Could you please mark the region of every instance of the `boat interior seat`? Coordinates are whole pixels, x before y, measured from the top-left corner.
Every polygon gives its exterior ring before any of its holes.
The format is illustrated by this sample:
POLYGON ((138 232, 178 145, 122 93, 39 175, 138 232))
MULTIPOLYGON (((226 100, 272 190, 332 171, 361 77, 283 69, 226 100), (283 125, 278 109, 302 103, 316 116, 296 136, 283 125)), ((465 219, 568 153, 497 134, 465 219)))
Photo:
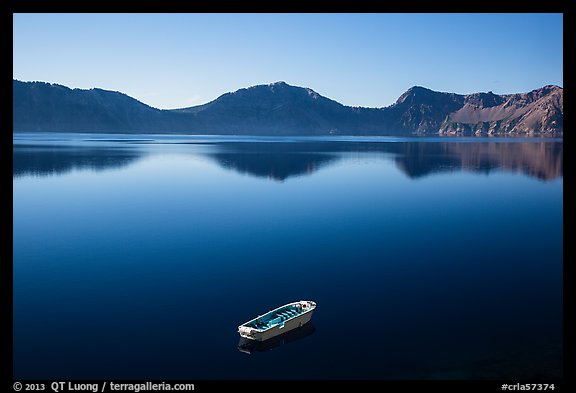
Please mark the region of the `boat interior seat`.
POLYGON ((263 330, 267 329, 276 324, 282 324, 289 319, 293 318, 301 314, 304 310, 297 307, 284 308, 286 309, 279 310, 273 314, 251 323, 250 326, 259 329, 263 330))

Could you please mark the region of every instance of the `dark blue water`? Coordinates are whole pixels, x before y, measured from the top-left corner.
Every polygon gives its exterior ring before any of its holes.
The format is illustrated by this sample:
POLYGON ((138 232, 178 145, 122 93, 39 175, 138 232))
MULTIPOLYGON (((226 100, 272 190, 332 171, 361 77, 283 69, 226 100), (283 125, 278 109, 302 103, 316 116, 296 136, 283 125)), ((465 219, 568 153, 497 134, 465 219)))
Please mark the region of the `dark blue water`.
POLYGON ((14 377, 18 379, 372 379, 513 379, 558 378, 562 377, 562 142, 551 140, 463 139, 306 139, 140 136, 41 134, 14 134, 14 377), (238 325, 270 309, 300 299, 317 301, 318 306, 309 327, 279 340, 239 351, 238 325))

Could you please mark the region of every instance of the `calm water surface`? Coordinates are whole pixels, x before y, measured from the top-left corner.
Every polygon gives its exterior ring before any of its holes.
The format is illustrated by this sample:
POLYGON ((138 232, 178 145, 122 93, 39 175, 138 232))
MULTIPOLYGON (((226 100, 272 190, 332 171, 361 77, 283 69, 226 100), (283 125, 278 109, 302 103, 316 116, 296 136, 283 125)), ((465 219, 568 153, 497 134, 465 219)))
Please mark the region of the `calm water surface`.
POLYGON ((507 379, 560 378, 562 374, 562 189, 563 143, 556 140, 512 139, 291 138, 194 137, 45 134, 14 134, 13 178, 14 284, 14 377, 18 379, 410 379, 507 379), (319 303, 311 325, 279 340, 239 351, 238 325, 270 309, 303 298, 319 303))

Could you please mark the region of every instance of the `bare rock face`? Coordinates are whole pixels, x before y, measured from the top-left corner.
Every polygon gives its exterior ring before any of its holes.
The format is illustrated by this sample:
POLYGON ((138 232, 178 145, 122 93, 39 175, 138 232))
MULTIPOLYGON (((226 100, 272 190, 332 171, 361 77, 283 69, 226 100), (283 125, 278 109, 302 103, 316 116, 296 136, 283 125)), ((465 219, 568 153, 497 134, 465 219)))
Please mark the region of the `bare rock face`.
POLYGON ((542 88, 526 93, 497 96, 489 100, 480 99, 476 94, 465 96, 464 105, 458 110, 447 115, 439 129, 439 134, 444 135, 523 135, 527 135, 563 136, 563 88, 549 85, 542 88))

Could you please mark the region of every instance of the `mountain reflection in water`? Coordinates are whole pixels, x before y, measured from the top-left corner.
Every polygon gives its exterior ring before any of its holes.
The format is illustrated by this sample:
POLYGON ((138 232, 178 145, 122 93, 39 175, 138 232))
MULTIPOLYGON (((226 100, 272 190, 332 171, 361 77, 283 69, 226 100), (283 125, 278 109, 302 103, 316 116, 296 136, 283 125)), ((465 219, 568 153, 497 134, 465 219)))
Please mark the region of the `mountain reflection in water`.
POLYGON ((417 142, 415 143, 402 143, 395 159, 397 166, 411 178, 416 178, 439 172, 463 170, 480 173, 488 173, 495 170, 502 170, 522 173, 543 180, 550 180, 563 176, 563 144, 556 142, 536 142, 532 143, 516 142, 455 143, 433 143, 417 142))
POLYGON ((111 169, 119 169, 137 161, 143 154, 135 149, 125 148, 103 148, 56 146, 21 146, 15 145, 13 149, 13 177, 28 176, 26 175, 39 176, 60 175, 75 170, 83 170, 87 169, 97 171, 111 169))
MULTIPOLYGON (((319 170, 359 154, 368 154, 388 160, 393 160, 398 168, 409 177, 414 179, 441 172, 467 171, 487 174, 493 171, 517 172, 543 180, 551 180, 563 176, 563 143, 542 141, 534 142, 456 142, 421 142, 417 141, 395 142, 325 142, 233 142, 194 144, 181 144, 178 153, 191 154, 208 158, 223 168, 245 174, 281 182, 291 178, 310 175, 319 170)), ((95 170, 118 169, 133 163, 144 156, 168 152, 163 144, 147 144, 144 149, 140 144, 127 144, 117 145, 111 143, 107 146, 92 147, 84 145, 79 146, 37 145, 15 144, 13 150, 13 177, 29 175, 38 176, 62 174, 72 170, 87 169, 95 170)))
POLYGON ((220 149, 215 153, 208 155, 221 166, 227 169, 232 169, 244 174, 248 174, 253 176, 262 177, 281 182, 291 177, 309 175, 324 167, 331 165, 340 159, 338 152, 321 143, 273 143, 262 142, 258 143, 229 143, 220 145, 220 149))

